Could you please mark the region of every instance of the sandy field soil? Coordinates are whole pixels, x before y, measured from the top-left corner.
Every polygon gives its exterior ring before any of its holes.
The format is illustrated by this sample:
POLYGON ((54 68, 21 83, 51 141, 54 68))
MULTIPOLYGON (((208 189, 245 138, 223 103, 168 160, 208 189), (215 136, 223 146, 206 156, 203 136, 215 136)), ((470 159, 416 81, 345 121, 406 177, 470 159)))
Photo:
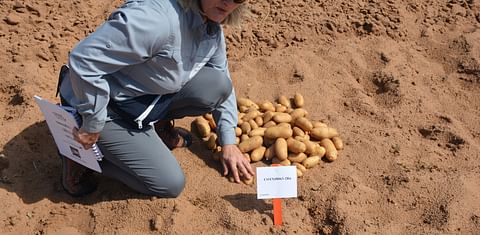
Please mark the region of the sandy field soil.
MULTIPOLYGON (((73 198, 64 193, 60 184, 60 163, 53 140, 42 116, 32 97, 36 95, 55 101, 56 80, 60 66, 66 62, 69 50, 80 40, 93 31, 122 1, 64 0, 52 1, 30 0, 1 0, 0 5, 0 76, 0 207, 0 234, 480 234, 480 0, 408 0, 404 1, 360 0, 250 0, 251 15, 240 28, 225 28, 232 77, 238 96, 258 101, 274 100, 280 95, 291 97, 297 92, 303 94, 310 119, 322 121, 338 130, 345 143, 345 148, 334 163, 323 161, 298 180, 298 199, 283 199, 283 227, 273 226, 271 200, 257 200, 255 186, 233 183, 221 175, 221 166, 198 138, 189 149, 173 150, 187 177, 186 188, 179 198, 163 199, 139 195, 120 183, 104 177, 98 177, 100 185, 97 191, 83 198, 73 198)), ((176 122, 183 127, 191 130, 191 117, 176 122)), ((257 162, 253 167, 266 166, 269 162, 257 162)))

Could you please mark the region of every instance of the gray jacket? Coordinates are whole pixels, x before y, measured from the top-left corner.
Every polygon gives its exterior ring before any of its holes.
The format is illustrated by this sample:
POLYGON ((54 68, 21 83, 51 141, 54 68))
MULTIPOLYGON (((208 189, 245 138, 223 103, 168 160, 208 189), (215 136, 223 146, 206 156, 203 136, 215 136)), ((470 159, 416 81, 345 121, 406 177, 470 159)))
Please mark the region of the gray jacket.
MULTIPOLYGON (((68 64, 70 68, 70 73, 60 90, 64 98, 78 109, 84 120, 81 129, 87 132, 94 133, 101 131, 107 118, 107 106, 109 99, 122 100, 146 94, 155 94, 162 95, 179 91, 203 66, 207 65, 228 72, 226 49, 223 32, 219 24, 215 24, 213 30, 207 31, 207 25, 199 13, 185 10, 174 0, 128 0, 124 5, 111 14, 108 20, 94 32, 76 45, 70 55, 68 64)), ((235 94, 232 90, 230 97, 214 113, 222 144, 235 144, 235 139, 234 129, 237 123, 237 111, 235 94)))

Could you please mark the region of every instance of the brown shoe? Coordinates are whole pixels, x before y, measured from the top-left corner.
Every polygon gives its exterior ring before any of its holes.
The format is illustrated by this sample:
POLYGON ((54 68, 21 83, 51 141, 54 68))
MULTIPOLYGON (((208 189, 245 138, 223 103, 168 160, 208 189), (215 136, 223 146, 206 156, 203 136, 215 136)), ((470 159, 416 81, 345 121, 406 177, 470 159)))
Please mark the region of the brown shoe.
POLYGON ((162 120, 155 123, 155 130, 159 136, 169 149, 172 150, 175 148, 186 147, 190 146, 192 142, 192 136, 187 130, 179 128, 174 128, 174 120, 162 120))
POLYGON ((85 167, 64 156, 60 155, 62 162, 62 180, 61 178, 62 185, 65 191, 72 196, 77 197, 86 195, 96 190, 97 184, 95 180, 93 179, 92 170, 85 167))

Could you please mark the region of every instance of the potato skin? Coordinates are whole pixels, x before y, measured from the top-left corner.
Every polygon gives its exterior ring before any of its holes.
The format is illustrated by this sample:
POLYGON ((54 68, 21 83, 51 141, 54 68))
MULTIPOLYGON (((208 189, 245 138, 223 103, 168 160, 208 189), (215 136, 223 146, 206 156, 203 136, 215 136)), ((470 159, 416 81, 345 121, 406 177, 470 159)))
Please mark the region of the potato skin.
POLYGON ((338 154, 337 149, 336 149, 334 144, 331 140, 327 138, 320 141, 320 145, 325 148, 326 152, 325 157, 330 161, 335 161, 337 158, 338 154))
POLYGON ((235 133, 237 137, 241 136, 241 135, 243 132, 241 128, 240 127, 236 127, 235 129, 235 133))
POLYGON ((272 164, 279 164, 283 166, 290 166, 291 164, 291 163, 288 159, 282 160, 281 160, 276 157, 272 159, 272 164))
POLYGON ((281 126, 271 126, 273 127, 268 127, 265 132, 265 134, 264 136, 271 139, 282 138, 286 139, 292 136, 293 134, 293 132, 291 128, 289 128, 281 126))
POLYGON ((304 166, 308 169, 312 168, 317 165, 320 161, 320 157, 318 156, 311 156, 307 158, 302 162, 303 167, 304 166))
POLYGON ((249 152, 255 149, 260 147, 263 143, 263 138, 260 136, 254 136, 240 143, 238 146, 241 152, 244 153, 249 152))
POLYGON ((250 137, 255 136, 264 136, 266 129, 267 128, 260 127, 255 129, 254 129, 250 131, 249 135, 250 137))
POLYGON ((312 123, 314 128, 327 127, 328 127, 328 125, 322 122, 318 121, 315 121, 312 123))
POLYGON ((304 99, 302 95, 298 93, 297 92, 294 96, 294 101, 295 107, 300 108, 304 106, 304 99))
POLYGON ((295 120, 300 117, 306 117, 307 113, 308 112, 304 109, 302 108, 299 108, 292 110, 292 112, 290 112, 290 114, 292 118, 292 120, 295 120))
POLYGON ((267 101, 265 102, 264 102, 259 105, 259 109, 264 112, 271 111, 275 111, 275 108, 272 102, 267 101))
POLYGON ((313 125, 307 118, 303 117, 300 117, 295 120, 295 126, 296 126, 300 127, 303 131, 308 132, 309 132, 313 129, 313 125))
POLYGON ((210 150, 215 150, 217 146, 217 135, 215 133, 211 133, 211 135, 210 136, 206 142, 207 148, 210 150))
POLYGON ((251 152, 250 157, 251 161, 254 162, 261 161, 263 159, 266 149, 267 148, 262 146, 260 147, 255 149, 251 152))
POLYGON ((272 120, 272 119, 275 114, 275 112, 273 111, 269 111, 265 112, 262 116, 264 125, 266 123, 267 123, 272 120))
POLYGON ((255 122, 259 128, 260 127, 263 126, 263 122, 264 124, 262 116, 258 116, 255 118, 255 122))
POLYGON ((287 159, 291 162, 294 163, 300 163, 304 161, 307 157, 307 155, 303 153, 294 154, 296 153, 290 153, 287 159))
POLYGON ((280 97, 279 95, 278 102, 278 103, 288 108, 292 106, 291 105, 290 101, 286 96, 282 95, 280 97))
POLYGON ((296 170, 297 176, 298 178, 303 177, 304 173, 305 172, 303 172, 297 168, 296 170))
POLYGON ((242 106, 249 107, 253 105, 254 103, 253 101, 247 98, 237 98, 237 104, 238 106, 242 106))
POLYGON ((250 124, 251 130, 257 129, 259 127, 255 121, 256 120, 252 119, 247 122, 250 124))
POLYGON ((288 158, 288 147, 287 142, 286 140, 282 138, 278 138, 275 142, 274 146, 275 154, 276 158, 277 158, 282 161, 288 158))
POLYGON ((335 128, 325 127, 320 127, 316 128, 313 128, 310 133, 312 137, 318 140, 321 140, 327 138, 329 139, 334 137, 338 136, 338 133, 336 129, 335 128))
POLYGON ((242 131, 243 134, 247 134, 248 135, 252 128, 251 127, 249 122, 245 122, 241 124, 240 127, 242 131))
POLYGON ((337 136, 332 138, 332 142, 333 142, 337 150, 341 150, 345 147, 344 146, 342 139, 339 137, 337 136))
POLYGON ((204 138, 209 136, 211 132, 211 128, 207 120, 204 118, 200 116, 195 119, 196 126, 200 137, 204 138))
POLYGON ((255 119, 258 116, 262 114, 257 110, 253 109, 255 110, 249 110, 242 119, 243 119, 244 122, 247 122, 251 120, 251 119, 255 119))
POLYGON ((298 137, 303 137, 305 136, 305 132, 300 128, 295 126, 295 127, 292 128, 293 134, 294 137, 300 136, 298 137))
POLYGON ((290 114, 286 113, 277 113, 273 116, 273 120, 277 123, 290 123, 292 120, 292 116, 291 118, 290 114))
POLYGON ((296 166, 298 170, 302 171, 304 174, 307 170, 304 165, 303 165, 300 163, 294 162, 291 164, 296 166))
POLYGON ((296 140, 292 138, 288 138, 287 141, 288 150, 293 153, 301 153, 305 152, 306 148, 306 145, 300 141, 296 140))

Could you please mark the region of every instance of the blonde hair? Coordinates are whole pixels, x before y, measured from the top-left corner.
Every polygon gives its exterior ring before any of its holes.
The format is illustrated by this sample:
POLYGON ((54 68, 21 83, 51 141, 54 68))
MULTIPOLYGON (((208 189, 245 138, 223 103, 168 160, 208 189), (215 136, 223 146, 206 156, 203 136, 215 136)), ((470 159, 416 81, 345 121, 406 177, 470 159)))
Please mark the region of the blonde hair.
MULTIPOLYGON (((236 9, 227 16, 224 21, 221 22, 222 24, 234 26, 239 26, 241 22, 243 16, 246 15, 247 9, 246 3, 244 3, 239 5, 236 9)), ((186 10, 192 10, 192 11, 200 13, 201 9, 199 3, 202 0, 177 0, 182 7, 186 10)))

